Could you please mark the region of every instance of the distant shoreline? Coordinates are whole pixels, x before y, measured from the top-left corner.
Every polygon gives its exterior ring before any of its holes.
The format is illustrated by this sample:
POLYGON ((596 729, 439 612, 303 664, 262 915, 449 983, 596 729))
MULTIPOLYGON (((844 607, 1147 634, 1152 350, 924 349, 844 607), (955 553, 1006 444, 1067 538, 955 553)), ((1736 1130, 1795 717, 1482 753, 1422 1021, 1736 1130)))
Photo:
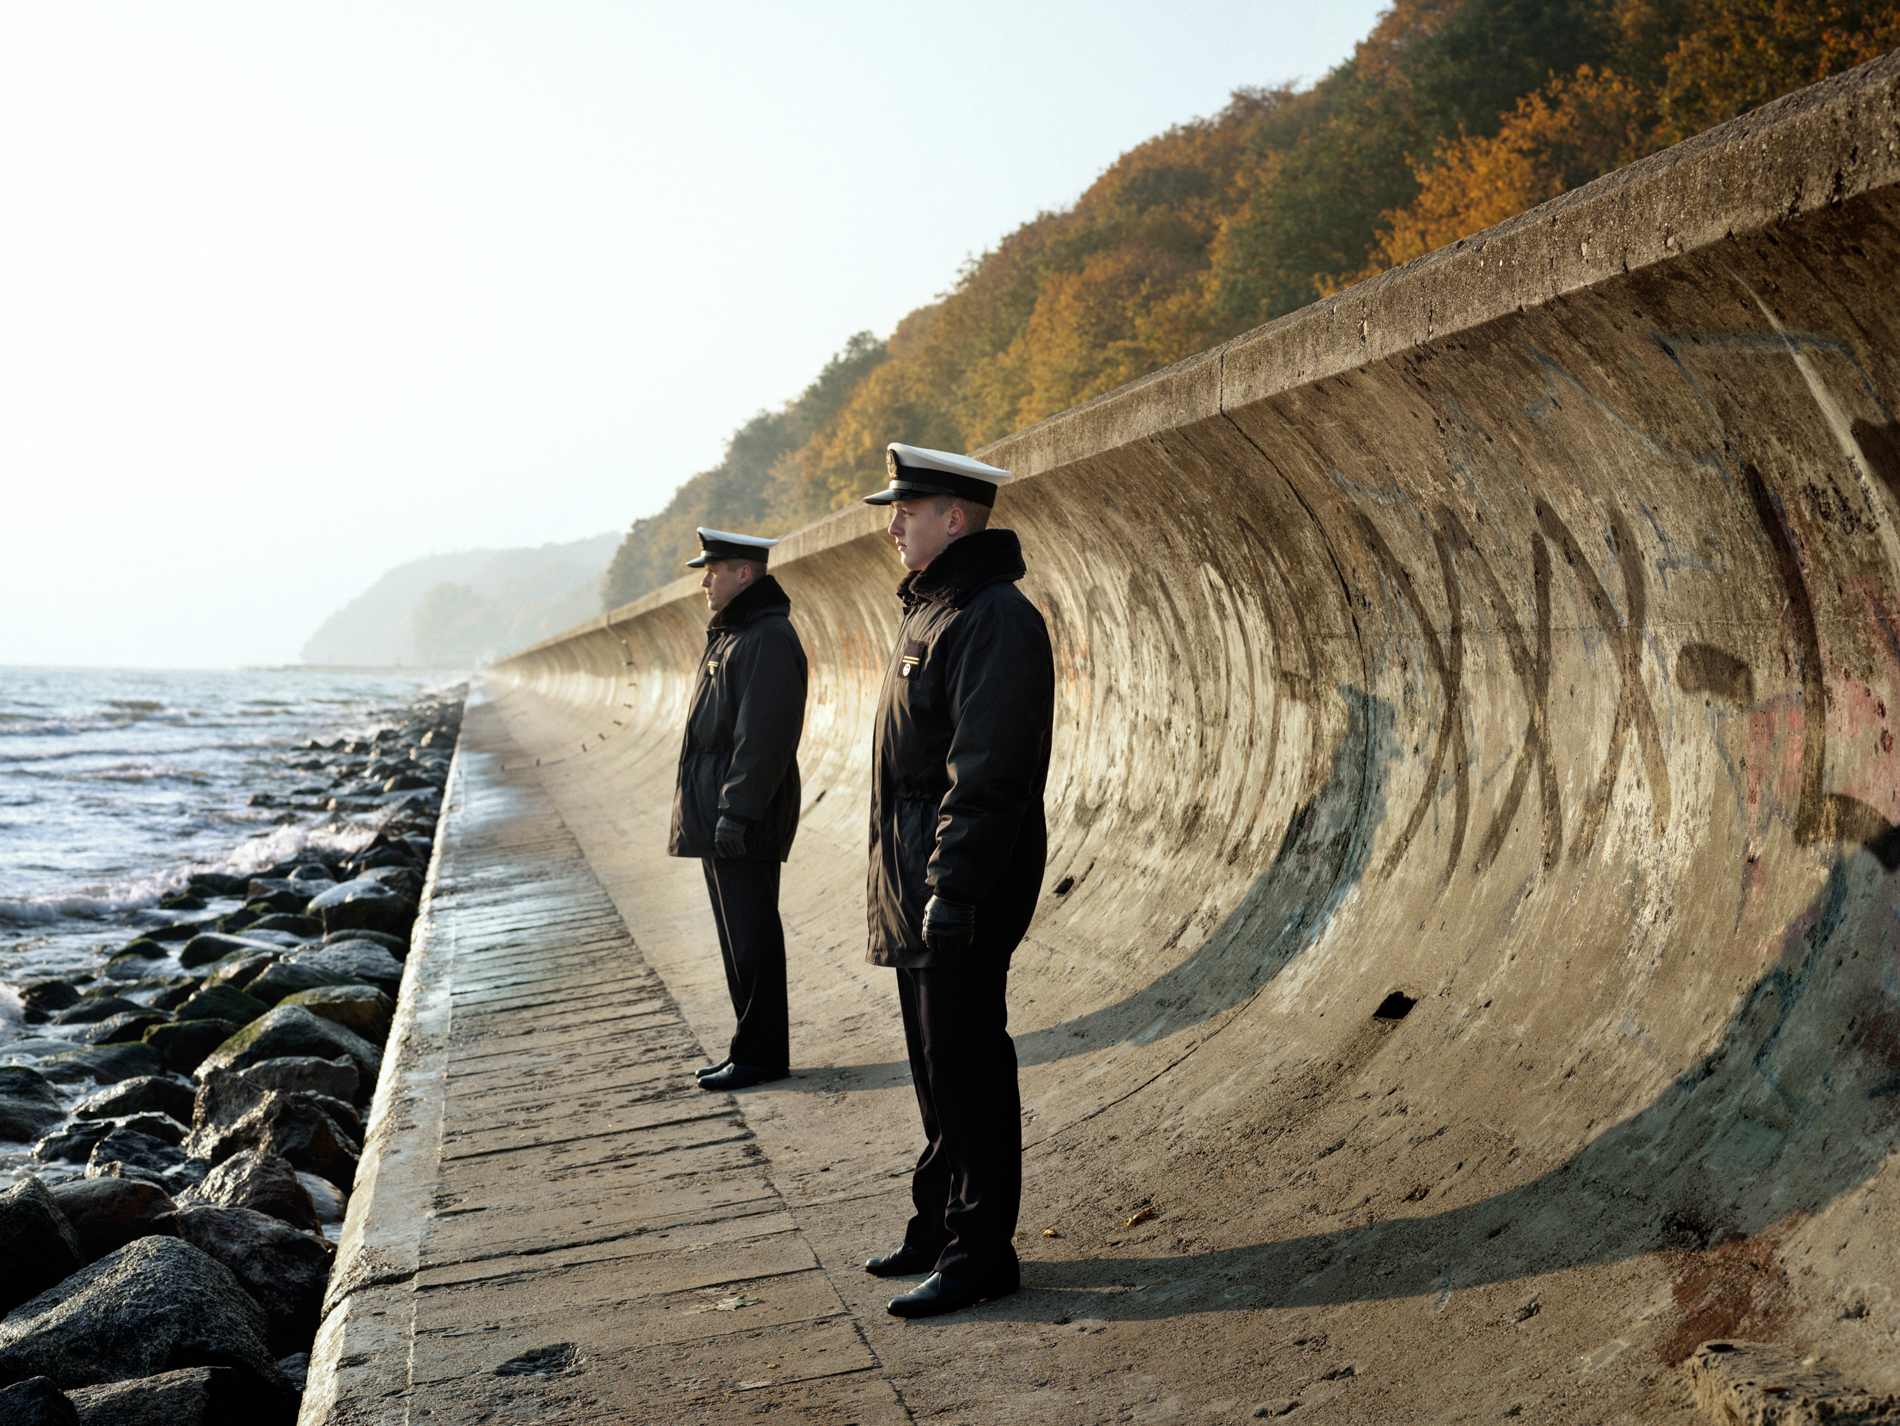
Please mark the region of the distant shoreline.
POLYGON ((237 666, 239 672, 392 675, 458 676, 465 677, 475 670, 465 667, 435 667, 425 666, 287 663, 289 664, 246 664, 237 666))

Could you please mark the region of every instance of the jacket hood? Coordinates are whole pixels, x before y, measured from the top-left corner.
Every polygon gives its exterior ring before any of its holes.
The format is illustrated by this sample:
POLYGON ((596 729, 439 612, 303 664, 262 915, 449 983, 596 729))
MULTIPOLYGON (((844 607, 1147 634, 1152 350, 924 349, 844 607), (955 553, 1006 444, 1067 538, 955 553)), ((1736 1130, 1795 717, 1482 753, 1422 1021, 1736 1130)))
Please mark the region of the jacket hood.
POLYGON ((981 589, 998 582, 1018 582, 1027 575, 1018 535, 1008 529, 979 530, 952 542, 925 569, 909 573, 900 585, 898 593, 907 601, 921 599, 957 609, 981 589))
POLYGON ((789 598, 774 577, 768 574, 739 593, 722 609, 713 614, 708 625, 709 631, 726 631, 742 629, 757 619, 772 614, 788 614, 791 606, 789 598))

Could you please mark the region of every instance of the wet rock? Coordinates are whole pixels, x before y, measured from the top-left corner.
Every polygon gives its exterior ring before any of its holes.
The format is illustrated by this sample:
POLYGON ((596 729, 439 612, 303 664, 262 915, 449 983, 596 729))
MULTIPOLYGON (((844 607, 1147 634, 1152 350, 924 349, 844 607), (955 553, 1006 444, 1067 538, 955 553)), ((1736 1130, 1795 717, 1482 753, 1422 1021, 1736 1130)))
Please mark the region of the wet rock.
MULTIPOLYGON (((135 1380, 74 1390, 70 1395, 80 1426, 274 1426, 275 1422, 288 1426, 294 1411, 281 1394, 263 1390, 239 1371, 220 1366, 186 1368, 135 1380)), ((297 1379, 289 1378, 292 1392, 301 1391, 297 1379)))
POLYGON ((144 1179, 177 1189, 198 1181, 209 1171, 210 1165, 188 1156, 183 1149, 136 1130, 116 1127, 94 1145, 87 1161, 86 1178, 111 1177, 144 1179))
POLYGON ((261 936, 270 933, 282 933, 305 939, 314 939, 320 936, 323 928, 318 920, 305 914, 293 913, 274 913, 260 919, 247 929, 248 933, 261 936))
POLYGON ((244 993, 268 1005, 274 1005, 291 996, 306 990, 328 985, 367 984, 346 969, 319 962, 306 962, 299 959, 288 959, 273 964, 248 983, 244 993))
POLYGON ((238 1281, 265 1312, 273 1351, 284 1352, 309 1345, 320 1323, 320 1309, 334 1254, 326 1239, 296 1230, 278 1219, 250 1208, 187 1207, 178 1214, 178 1235, 229 1268, 238 1281))
POLYGON ((321 944, 325 948, 354 941, 366 941, 383 947, 399 960, 406 959, 410 942, 406 937, 359 928, 334 932, 324 936, 321 944))
POLYGON ((223 1019, 194 1019, 149 1027, 144 1041, 159 1054, 164 1068, 169 1071, 188 1074, 197 1069, 207 1055, 240 1028, 236 1023, 223 1019))
POLYGON ((181 965, 189 969, 212 964, 227 955, 248 952, 270 952, 275 948, 268 944, 225 932, 205 932, 194 937, 179 951, 178 958, 181 965))
POLYGON ((83 998, 73 1006, 54 1015, 54 1023, 64 1025, 85 1025, 99 1023, 119 1014, 140 1011, 146 1008, 137 1002, 114 995, 83 998))
POLYGON ((325 1095, 315 1094, 307 1096, 332 1119, 349 1137, 353 1143, 360 1145, 363 1138, 363 1120, 354 1105, 325 1095))
POLYGON ((176 1237, 150 1236, 134 1241, 16 1308, 0 1325, 0 1380, 44 1375, 65 1391, 152 1376, 203 1362, 219 1362, 242 1373, 287 1409, 293 1401, 288 1381, 268 1351, 264 1313, 222 1264, 176 1237))
POLYGON ((293 1166, 278 1156, 248 1150, 236 1154, 212 1170, 201 1183, 185 1191, 179 1198, 181 1204, 248 1208, 269 1215, 299 1229, 314 1230, 320 1227, 319 1211, 310 1192, 293 1166))
POLYGON ((365 879, 373 880, 413 902, 419 901, 423 888, 423 879, 415 870, 405 864, 365 870, 361 875, 365 879))
POLYGON ((342 985, 313 988, 285 998, 280 1004, 298 1005, 377 1044, 386 1041, 392 1022, 394 1003, 390 996, 370 985, 342 985))
POLYGON ((189 888, 201 896, 228 897, 243 894, 250 878, 234 874, 211 872, 196 872, 191 875, 188 881, 189 888))
POLYGON ((295 1390, 301 1393, 306 1388, 310 1355, 307 1351, 294 1353, 278 1359, 278 1365, 290 1380, 295 1390))
POLYGON ((329 1059, 310 1056, 297 1056, 263 1060, 239 1071, 244 1079, 262 1088, 324 1096, 355 1103, 361 1091, 373 1087, 373 1081, 364 1081, 354 1060, 344 1055, 329 1059))
POLYGON ((35 1068, 17 1065, 0 1067, 0 1140, 34 1141, 67 1117, 48 1078, 35 1068))
POLYGON ((283 951, 272 953, 246 953, 223 958, 207 969, 203 984, 205 989, 224 986, 239 991, 251 980, 281 958, 283 951))
POLYGON ((347 975, 356 981, 374 985, 392 995, 400 988, 404 965, 382 947, 361 941, 344 941, 318 949, 296 952, 282 964, 299 968, 312 967, 347 975))
POLYGON ((191 997, 200 988, 196 977, 182 976, 167 981, 148 983, 153 990, 150 1002, 151 1008, 167 1012, 168 1018, 172 1011, 191 997))
POLYGON ((208 1123, 194 1127, 189 1143, 193 1155, 214 1165, 245 1149, 283 1157, 298 1170, 314 1173, 346 1189, 352 1184, 361 1147, 314 1096, 270 1090, 234 1123, 226 1125, 208 1123))
POLYGON ((245 905, 272 913, 301 913, 312 894, 308 889, 286 878, 255 878, 248 885, 245 905))
MULTIPOLYGON (((220 1019, 241 1027, 260 1016, 270 1007, 266 1002, 229 983, 210 984, 193 995, 178 1008, 174 1015, 174 1020, 207 1019, 220 1019)), ((262 963, 261 971, 266 971, 276 964, 274 960, 262 963)))
POLYGON ((0 1194, 0 1262, 6 1266, 0 1274, 0 1314, 55 1285, 83 1265, 81 1238, 58 1204, 56 1197, 37 1177, 27 1176, 0 1194))
POLYGON ((348 1195, 338 1187, 317 1175, 302 1172, 298 1172, 295 1177, 308 1194, 318 1222, 324 1226, 342 1222, 347 1210, 348 1195))
POLYGON ((215 1050, 200 1067, 244 1069, 270 1059, 289 1057, 351 1058, 363 1080, 373 1084, 380 1070, 381 1051, 366 1039, 299 1006, 279 1006, 232 1036, 215 1050))
POLYGON ((141 1007, 131 1011, 115 1014, 95 1023, 80 1027, 74 1037, 78 1042, 90 1045, 101 1045, 137 1042, 142 1039, 146 1029, 155 1024, 167 1023, 171 1017, 165 1013, 141 1007))
POLYGON ((95 1093, 74 1106, 72 1113, 75 1118, 88 1119, 118 1118, 149 1111, 169 1115, 175 1119, 190 1121, 195 1097, 191 1088, 168 1076, 137 1076, 95 1093))
POLYGON ((0 1390, 0 1426, 81 1426, 80 1418, 72 1402, 47 1377, 33 1377, 0 1390))
POLYGON ((310 900, 308 914, 322 922, 322 931, 327 934, 342 930, 367 929, 392 934, 406 933, 414 919, 416 908, 415 903, 377 881, 360 877, 335 887, 310 900))
POLYGON ((29 1011, 42 1011, 50 1014, 79 1004, 80 996, 78 990, 69 981, 54 979, 35 982, 27 985, 20 992, 21 1003, 29 1011))
POLYGON ((162 1186, 144 1180, 118 1177, 97 1177, 68 1180, 54 1187, 50 1194, 76 1235, 76 1249, 82 1264, 95 1262, 131 1242, 152 1235, 175 1235, 175 1202, 162 1186))
POLYGON ((46 1056, 71 1050, 74 1043, 68 1039, 49 1036, 30 1036, 0 1044, 0 1056, 17 1059, 38 1059, 46 1056))
POLYGON ((42 1161, 66 1161, 84 1164, 90 1159, 93 1148, 115 1130, 124 1129, 148 1136, 168 1145, 181 1145, 189 1131, 185 1125, 164 1113, 150 1111, 108 1120, 75 1120, 35 1144, 33 1156, 42 1161))
POLYGON ((103 1083, 117 1083, 127 1079, 160 1073, 164 1067, 158 1051, 141 1042, 137 1043, 94 1046, 44 1057, 34 1066, 57 1083, 72 1083, 88 1078, 103 1083))

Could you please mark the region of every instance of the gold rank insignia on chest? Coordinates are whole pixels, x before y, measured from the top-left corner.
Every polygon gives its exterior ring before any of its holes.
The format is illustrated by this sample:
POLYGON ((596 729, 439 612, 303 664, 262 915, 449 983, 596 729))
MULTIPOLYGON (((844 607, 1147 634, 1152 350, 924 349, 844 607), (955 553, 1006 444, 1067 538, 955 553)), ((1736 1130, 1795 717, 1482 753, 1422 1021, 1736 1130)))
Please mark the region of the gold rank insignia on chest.
POLYGON ((927 647, 920 640, 907 643, 901 658, 900 676, 906 678, 910 677, 914 669, 920 665, 927 647))
POLYGON ((717 671, 720 661, 717 659, 710 659, 706 665, 706 672, 709 677, 717 671))

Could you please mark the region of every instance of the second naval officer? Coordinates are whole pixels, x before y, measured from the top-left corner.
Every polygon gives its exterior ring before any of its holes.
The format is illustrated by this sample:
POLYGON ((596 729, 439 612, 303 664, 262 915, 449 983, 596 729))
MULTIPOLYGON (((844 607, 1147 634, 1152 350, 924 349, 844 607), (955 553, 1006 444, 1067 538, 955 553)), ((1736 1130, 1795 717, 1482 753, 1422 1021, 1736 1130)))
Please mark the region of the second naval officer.
POLYGON ((782 863, 789 857, 800 813, 800 777, 795 757, 802 732, 808 677, 807 656, 789 618, 790 598, 766 569, 770 550, 778 541, 700 527, 701 553, 687 565, 706 570, 702 582, 711 615, 681 750, 668 849, 671 855, 701 859, 737 1025, 725 1061, 698 1072, 700 1087, 712 1090, 740 1088, 785 1077, 790 1063, 785 943, 778 905, 782 863))

